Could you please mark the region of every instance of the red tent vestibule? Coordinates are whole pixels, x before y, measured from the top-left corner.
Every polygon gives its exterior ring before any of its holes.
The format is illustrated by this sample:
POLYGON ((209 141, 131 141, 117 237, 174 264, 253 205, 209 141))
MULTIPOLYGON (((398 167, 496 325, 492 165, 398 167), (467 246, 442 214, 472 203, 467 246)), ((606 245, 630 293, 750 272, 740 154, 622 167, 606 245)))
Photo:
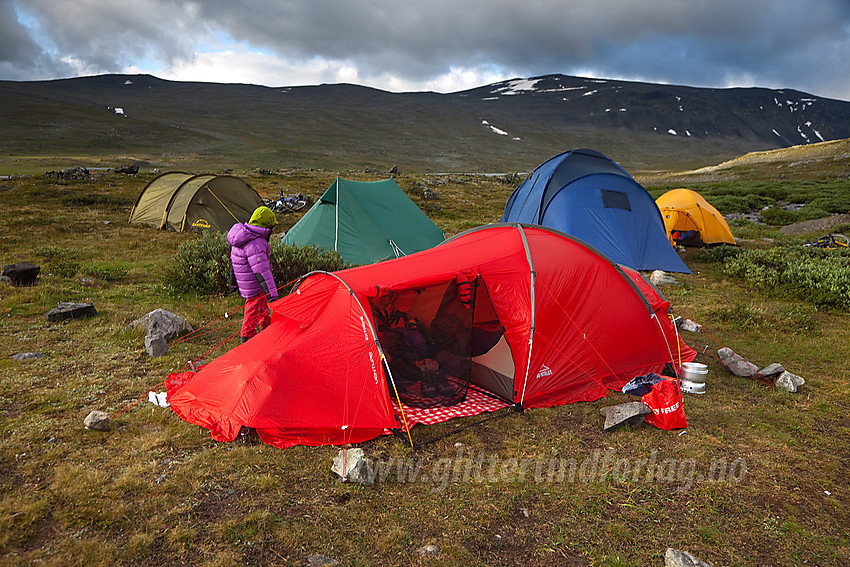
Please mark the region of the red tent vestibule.
POLYGON ((664 298, 638 273, 615 264, 589 246, 565 234, 544 227, 514 224, 494 224, 467 231, 433 248, 409 256, 333 273, 317 272, 304 276, 291 293, 272 304, 273 323, 258 335, 197 370, 168 376, 168 400, 175 412, 186 421, 209 429, 214 440, 233 441, 243 426, 255 428, 263 442, 277 446, 359 443, 395 429, 404 431, 427 415, 445 415, 474 396, 499 400, 501 408, 515 403, 529 409, 598 399, 637 376, 694 360, 696 353, 679 340, 664 298))

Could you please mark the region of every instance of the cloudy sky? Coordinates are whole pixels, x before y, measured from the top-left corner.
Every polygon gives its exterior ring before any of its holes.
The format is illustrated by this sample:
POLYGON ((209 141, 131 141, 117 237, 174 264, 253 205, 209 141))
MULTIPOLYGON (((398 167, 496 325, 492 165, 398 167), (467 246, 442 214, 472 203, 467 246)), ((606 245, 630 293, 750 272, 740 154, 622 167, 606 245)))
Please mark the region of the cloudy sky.
POLYGON ((347 82, 388 90, 454 92, 507 79, 554 73, 708 87, 755 86, 798 89, 816 95, 850 101, 850 0, 392 0, 0 0, 0 80, 39 80, 111 73, 147 73, 169 80, 292 86, 347 82))

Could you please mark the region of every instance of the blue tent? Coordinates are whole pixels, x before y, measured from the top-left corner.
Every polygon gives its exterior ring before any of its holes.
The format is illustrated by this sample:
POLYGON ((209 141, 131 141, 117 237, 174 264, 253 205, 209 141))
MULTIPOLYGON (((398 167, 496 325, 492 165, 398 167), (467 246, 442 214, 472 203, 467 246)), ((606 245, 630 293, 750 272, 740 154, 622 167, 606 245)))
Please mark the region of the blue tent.
POLYGON ((614 262, 638 270, 662 270, 676 272, 691 273, 669 241, 661 213, 652 196, 623 169, 608 157, 594 150, 580 149, 565 152, 551 158, 536 168, 533 173, 516 188, 507 202, 501 222, 517 222, 541 225, 559 230, 575 237, 594 247, 614 262))

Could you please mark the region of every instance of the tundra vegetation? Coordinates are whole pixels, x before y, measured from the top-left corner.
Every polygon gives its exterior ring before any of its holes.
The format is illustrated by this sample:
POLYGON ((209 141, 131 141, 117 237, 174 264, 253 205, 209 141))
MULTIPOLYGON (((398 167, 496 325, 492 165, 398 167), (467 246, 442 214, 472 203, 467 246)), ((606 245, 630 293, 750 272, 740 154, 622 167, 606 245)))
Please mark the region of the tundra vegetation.
MULTIPOLYGON (((154 175, 144 169, 137 178, 99 170, 86 181, 62 181, 37 175, 0 180, 2 263, 31 262, 42 266, 38 286, 0 286, 0 412, 0 565, 301 565, 318 553, 350 566, 420 564, 416 549, 432 543, 442 550, 434 565, 567 565, 634 566, 661 565, 667 547, 686 550, 714 565, 847 565, 850 561, 850 491, 845 478, 850 459, 850 320, 850 257, 846 251, 808 249, 803 245, 823 234, 784 235, 778 226, 850 210, 847 156, 811 172, 790 157, 781 162, 676 178, 655 173, 639 179, 655 196, 680 185, 699 191, 723 213, 762 212, 765 224, 742 219, 731 225, 742 246, 682 252, 694 274, 676 276, 680 283, 662 288, 677 315, 702 323, 705 332, 684 336, 709 368, 707 394, 686 396, 687 433, 663 431, 645 424, 602 433, 601 407, 627 401, 621 393, 589 403, 461 419, 413 430, 414 449, 392 435, 361 444, 380 474, 374 486, 343 483, 329 471, 338 447, 273 447, 211 441, 209 433, 146 401, 148 391, 162 391, 166 375, 237 344, 224 341, 237 330, 240 299, 226 290, 226 246, 220 236, 158 231, 126 223, 136 196, 154 175), (205 330, 190 341, 173 341, 166 356, 149 358, 141 334, 124 327, 157 307, 172 311, 205 330), (796 395, 727 373, 713 354, 725 345, 761 367, 777 361, 807 381, 796 395), (44 315, 60 301, 93 302, 97 316, 49 324, 44 315), (92 409, 111 413, 111 431, 86 431, 82 421, 92 409), (13 353, 42 352, 43 358, 16 362, 13 353)), ((448 235, 497 220, 517 178, 399 174, 397 182, 448 235), (436 192, 438 199, 422 199, 423 185, 436 192)), ((299 192, 317 199, 336 176, 373 181, 375 171, 290 170, 239 173, 263 195, 299 192)), ((314 250, 293 250, 274 244, 275 274, 283 285, 309 269, 341 267, 340 260, 314 250)), ((293 225, 300 213, 281 215, 281 229, 293 225)))

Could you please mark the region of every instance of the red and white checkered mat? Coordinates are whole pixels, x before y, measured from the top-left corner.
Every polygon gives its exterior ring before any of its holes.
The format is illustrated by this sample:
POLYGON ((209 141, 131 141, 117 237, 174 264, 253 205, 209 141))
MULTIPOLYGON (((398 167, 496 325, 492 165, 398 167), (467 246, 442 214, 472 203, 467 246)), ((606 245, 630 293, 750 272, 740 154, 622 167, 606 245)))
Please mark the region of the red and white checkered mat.
MULTIPOLYGON (((510 405, 505 402, 484 394, 474 389, 470 388, 464 401, 455 405, 446 407, 420 408, 412 407, 402 404, 403 413, 410 428, 417 424, 431 425, 459 417, 473 416, 486 412, 495 412, 510 405)), ((392 402, 397 414, 401 417, 397 400, 393 399, 392 402)))

